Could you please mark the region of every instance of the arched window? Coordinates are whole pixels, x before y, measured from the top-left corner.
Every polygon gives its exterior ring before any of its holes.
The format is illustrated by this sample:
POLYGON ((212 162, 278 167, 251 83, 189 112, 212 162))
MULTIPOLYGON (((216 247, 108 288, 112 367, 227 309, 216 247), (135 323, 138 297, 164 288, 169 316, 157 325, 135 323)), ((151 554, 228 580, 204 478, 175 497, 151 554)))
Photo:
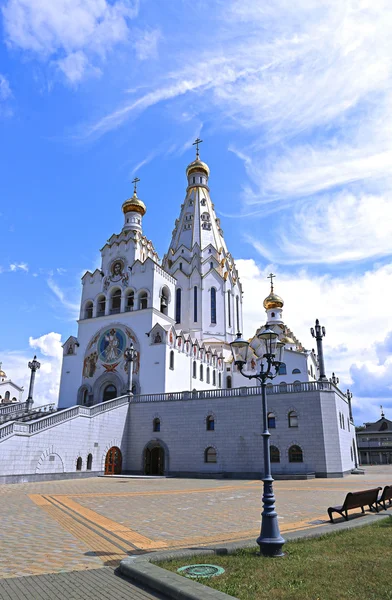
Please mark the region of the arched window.
POLYGON ((294 381, 293 386, 294 392, 300 392, 301 390, 301 382, 299 381, 294 381))
POLYGON ((212 383, 215 387, 216 385, 216 372, 217 371, 213 370, 212 379, 212 383))
POLYGON ((5 398, 4 398, 6 402, 9 402, 10 400, 10 393, 11 392, 7 391, 5 393, 5 398))
POLYGON ((276 317, 275 316, 275 312, 272 312, 271 315, 272 318, 276 317))
POLYGON ((286 393, 287 391, 287 383, 285 382, 281 382, 279 385, 279 392, 282 393, 286 393))
POLYGON ((229 289, 227 292, 227 297, 228 315, 228 326, 231 327, 231 294, 229 289))
POLYGON ((211 368, 207 367, 206 372, 206 383, 209 384, 210 384, 210 369, 211 368))
POLYGON ((274 413, 270 412, 267 417, 268 421, 268 429, 276 428, 276 418, 274 413))
POLYGON ((125 310, 127 312, 129 312, 134 310, 134 290, 133 292, 132 290, 128 292, 126 297, 125 310))
POLYGON ((165 286, 162 290, 160 301, 160 312, 166 315, 168 314, 169 296, 169 292, 168 290, 165 286))
POLYGON ((106 305, 106 299, 103 295, 99 297, 97 303, 97 317, 103 316, 105 315, 106 305))
POLYGON ((207 431, 214 431, 215 427, 215 421, 214 416, 210 415, 209 415, 206 420, 206 427, 207 431))
POLYGON ((198 307, 197 307, 198 291, 197 286, 194 286, 194 322, 197 322, 197 317, 198 307))
POLYGON ((280 452, 278 448, 276 446, 272 445, 270 447, 270 462, 273 463, 280 463, 280 452))
POLYGON ((213 262, 210 262, 210 268, 212 271, 214 267, 213 262))
POLYGON ((141 292, 139 296, 139 310, 146 309, 148 305, 148 296, 147 292, 143 291, 145 292, 141 292))
POLYGON ((216 317, 217 319, 216 310, 216 288, 212 287, 210 292, 211 296, 210 300, 211 302, 211 324, 216 324, 216 317))
POLYGON ((103 402, 113 399, 117 397, 117 391, 116 387, 112 384, 110 384, 105 387, 103 395, 103 402))
POLYGON ((87 464, 86 468, 87 470, 91 470, 92 468, 93 457, 91 453, 87 455, 87 464))
POLYGON ((193 378, 196 378, 197 376, 197 366, 196 361, 193 361, 193 378))
POLYGON ((388 425, 387 422, 384 421, 381 425, 379 429, 379 431, 383 431, 388 429, 388 425))
POLYGON ((156 432, 160 432, 161 423, 159 418, 154 418, 153 423, 153 431, 156 432))
POLYGON ((292 374, 299 374, 301 373, 300 369, 296 368, 292 370, 292 374))
POLYGON ((80 457, 78 457, 76 464, 76 469, 77 471, 81 471, 82 469, 82 458, 80 457))
POLYGON ((222 386, 222 377, 220 372, 219 371, 218 378, 218 387, 221 388, 222 386))
POLYGON ((204 365, 200 364, 200 381, 203 381, 203 366, 204 365))
POLYGON ((118 289, 113 292, 111 299, 110 314, 116 314, 120 312, 121 306, 121 291, 122 290, 118 289))
POLYGON ((294 445, 289 448, 289 453, 288 451, 289 457, 289 462, 292 463, 302 463, 303 461, 303 453, 301 448, 297 445, 294 445))
POLYGON ((286 365, 285 363, 280 363, 278 373, 279 375, 283 375, 287 374, 287 370, 286 365))
POLYGON ((227 389, 231 389, 232 387, 232 380, 231 376, 227 376, 226 379, 226 385, 227 389))
POLYGON ((238 333, 240 330, 240 319, 239 302, 239 297, 237 294, 236 299, 236 312, 237 328, 238 333))
POLYGON ((208 447, 205 451, 205 463, 216 463, 217 461, 217 456, 215 448, 211 447, 208 447))
POLYGON ((12 402, 17 402, 17 398, 15 397, 13 397, 12 400, 12 402))
POLYGON ((181 323, 181 297, 182 291, 179 287, 176 291, 176 324, 181 323))
POLYGON ((174 368, 174 351, 172 350, 170 352, 169 367, 172 371, 174 368))
POLYGON ((87 319, 92 318, 93 316, 93 303, 90 301, 88 301, 85 306, 85 311, 84 318, 87 319))
POLYGON ((296 412, 294 411, 290 411, 288 415, 288 423, 290 428, 298 427, 298 417, 296 412))

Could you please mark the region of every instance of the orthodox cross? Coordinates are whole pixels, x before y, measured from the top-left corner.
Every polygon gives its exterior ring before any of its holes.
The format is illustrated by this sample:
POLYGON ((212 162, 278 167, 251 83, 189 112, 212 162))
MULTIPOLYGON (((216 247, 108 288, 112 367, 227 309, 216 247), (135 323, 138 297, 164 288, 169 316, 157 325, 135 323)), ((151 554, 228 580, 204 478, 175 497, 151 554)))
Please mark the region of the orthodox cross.
POLYGON ((383 411, 383 407, 384 406, 380 405, 381 413, 381 418, 384 418, 385 416, 383 411))
POLYGON ((138 178, 136 176, 132 182, 134 185, 134 193, 136 196, 137 192, 137 183, 141 180, 138 178))
POLYGON ((271 292, 273 292, 273 278, 277 277, 274 274, 270 273, 270 275, 266 277, 269 279, 270 279, 271 287, 271 292))
POLYGON ((203 142, 204 141, 199 138, 198 137, 192 145, 196 145, 196 159, 200 158, 199 157, 199 144, 203 142))

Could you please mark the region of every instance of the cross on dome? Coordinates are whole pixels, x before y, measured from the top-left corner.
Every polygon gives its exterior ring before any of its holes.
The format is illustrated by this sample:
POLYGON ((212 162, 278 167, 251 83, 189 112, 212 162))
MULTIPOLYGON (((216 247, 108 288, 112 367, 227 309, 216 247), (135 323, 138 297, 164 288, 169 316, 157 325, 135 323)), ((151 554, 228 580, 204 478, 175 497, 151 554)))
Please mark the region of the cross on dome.
POLYGON ((192 145, 196 145, 196 159, 199 159, 199 144, 203 142, 204 141, 199 138, 198 137, 192 145))
POLYGON ((273 291, 273 278, 277 277, 272 273, 271 272, 269 276, 267 276, 267 279, 270 279, 271 289, 271 294, 273 291))
POLYGON ((132 181, 132 182, 134 185, 134 195, 137 195, 137 183, 141 181, 140 180, 138 177, 135 177, 132 181))

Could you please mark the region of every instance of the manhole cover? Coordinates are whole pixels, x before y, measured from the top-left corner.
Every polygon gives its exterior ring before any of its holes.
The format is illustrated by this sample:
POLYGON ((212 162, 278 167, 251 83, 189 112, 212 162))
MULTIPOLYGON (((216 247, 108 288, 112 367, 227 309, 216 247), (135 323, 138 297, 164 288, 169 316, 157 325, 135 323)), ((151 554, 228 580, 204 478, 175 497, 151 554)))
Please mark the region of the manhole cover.
POLYGON ((225 572, 223 568, 215 565, 205 564, 198 564, 194 565, 190 565, 179 568, 177 572, 181 573, 190 578, 206 578, 220 575, 225 572))

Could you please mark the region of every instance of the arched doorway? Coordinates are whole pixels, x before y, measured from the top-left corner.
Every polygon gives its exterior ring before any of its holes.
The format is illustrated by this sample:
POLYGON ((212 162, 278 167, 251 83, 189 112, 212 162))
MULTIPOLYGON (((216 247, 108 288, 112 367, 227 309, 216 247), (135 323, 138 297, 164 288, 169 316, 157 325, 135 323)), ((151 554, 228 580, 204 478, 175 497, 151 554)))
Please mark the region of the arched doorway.
POLYGON ((104 402, 113 399, 117 397, 117 388, 112 384, 108 384, 104 389, 103 393, 103 397, 102 401, 104 402))
POLYGON ((157 445, 152 448, 146 448, 145 453, 144 467, 144 471, 146 475, 164 475, 165 458, 165 454, 164 450, 161 446, 157 445))
POLYGON ((121 474, 122 468, 122 455, 121 450, 117 447, 111 447, 107 453, 105 461, 105 475, 121 474))

